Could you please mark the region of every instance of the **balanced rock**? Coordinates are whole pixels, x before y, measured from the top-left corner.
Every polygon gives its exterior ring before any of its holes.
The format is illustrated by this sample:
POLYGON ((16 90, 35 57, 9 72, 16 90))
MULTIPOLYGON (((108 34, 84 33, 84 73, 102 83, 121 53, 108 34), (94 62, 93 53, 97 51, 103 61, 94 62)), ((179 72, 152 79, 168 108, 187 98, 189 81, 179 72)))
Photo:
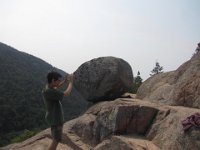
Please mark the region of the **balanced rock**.
POLYGON ((133 75, 131 66, 125 61, 123 59, 112 57, 101 57, 99 58, 93 59, 83 64, 74 72, 75 78, 75 87, 77 90, 86 100, 94 103, 99 101, 108 100, 112 100, 119 97, 126 92, 129 91, 133 83, 133 75))

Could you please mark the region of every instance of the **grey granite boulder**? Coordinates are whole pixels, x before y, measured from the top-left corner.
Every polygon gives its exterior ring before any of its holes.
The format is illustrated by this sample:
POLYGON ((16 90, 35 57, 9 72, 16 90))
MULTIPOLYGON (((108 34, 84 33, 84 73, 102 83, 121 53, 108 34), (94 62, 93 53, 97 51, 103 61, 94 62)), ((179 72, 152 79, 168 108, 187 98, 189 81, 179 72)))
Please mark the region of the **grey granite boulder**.
POLYGON ((94 59, 93 59, 89 61, 82 64, 74 73, 75 77, 75 81, 74 85, 77 90, 85 99, 86 100, 94 103, 99 101, 112 100, 119 97, 126 92, 130 90, 130 89, 133 84, 133 75, 131 66, 125 61, 123 59, 112 57, 102 57, 94 59))

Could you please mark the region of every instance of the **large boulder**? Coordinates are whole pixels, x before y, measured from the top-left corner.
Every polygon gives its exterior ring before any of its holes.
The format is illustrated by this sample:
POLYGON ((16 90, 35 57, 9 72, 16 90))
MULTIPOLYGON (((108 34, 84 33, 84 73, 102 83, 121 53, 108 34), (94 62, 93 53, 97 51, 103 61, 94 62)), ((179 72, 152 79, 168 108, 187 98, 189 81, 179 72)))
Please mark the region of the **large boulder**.
POLYGON ((112 100, 119 97, 124 93, 130 90, 130 89, 133 84, 133 75, 131 66, 125 61, 123 59, 112 57, 102 57, 94 59, 93 59, 83 64, 74 72, 75 78, 75 87, 77 90, 86 100, 94 103, 100 101, 108 100, 112 100))
POLYGON ((190 60, 186 62, 177 69, 177 70, 156 75, 153 76, 148 79, 142 84, 138 90, 137 94, 137 98, 144 99, 144 100, 153 101, 157 103, 162 103, 170 105, 176 105, 185 106, 189 107, 200 108, 200 57, 200 53, 196 53, 190 60))

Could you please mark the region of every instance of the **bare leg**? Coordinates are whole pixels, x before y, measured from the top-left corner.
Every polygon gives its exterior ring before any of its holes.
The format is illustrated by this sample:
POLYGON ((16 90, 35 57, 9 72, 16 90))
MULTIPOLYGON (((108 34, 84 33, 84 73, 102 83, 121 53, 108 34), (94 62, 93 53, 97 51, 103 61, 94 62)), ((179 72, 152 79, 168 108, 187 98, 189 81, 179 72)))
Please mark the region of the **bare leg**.
POLYGON ((57 141, 53 139, 51 144, 49 148, 47 149, 50 150, 56 150, 58 143, 57 141))

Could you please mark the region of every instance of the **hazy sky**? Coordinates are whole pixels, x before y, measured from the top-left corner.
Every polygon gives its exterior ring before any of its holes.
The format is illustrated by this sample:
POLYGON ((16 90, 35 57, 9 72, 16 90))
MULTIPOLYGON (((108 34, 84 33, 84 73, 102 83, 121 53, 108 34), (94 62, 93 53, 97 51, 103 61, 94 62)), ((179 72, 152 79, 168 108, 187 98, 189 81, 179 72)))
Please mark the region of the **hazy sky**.
POLYGON ((184 62, 190 59, 200 41, 200 0, 0 0, 0 41, 22 51, 26 52, 42 59, 55 66, 69 73, 74 72, 83 62, 102 56, 112 56, 119 57, 125 60, 131 65, 135 77, 139 69, 142 79, 147 79, 157 60, 164 69, 164 71, 171 71, 176 69, 184 62))

